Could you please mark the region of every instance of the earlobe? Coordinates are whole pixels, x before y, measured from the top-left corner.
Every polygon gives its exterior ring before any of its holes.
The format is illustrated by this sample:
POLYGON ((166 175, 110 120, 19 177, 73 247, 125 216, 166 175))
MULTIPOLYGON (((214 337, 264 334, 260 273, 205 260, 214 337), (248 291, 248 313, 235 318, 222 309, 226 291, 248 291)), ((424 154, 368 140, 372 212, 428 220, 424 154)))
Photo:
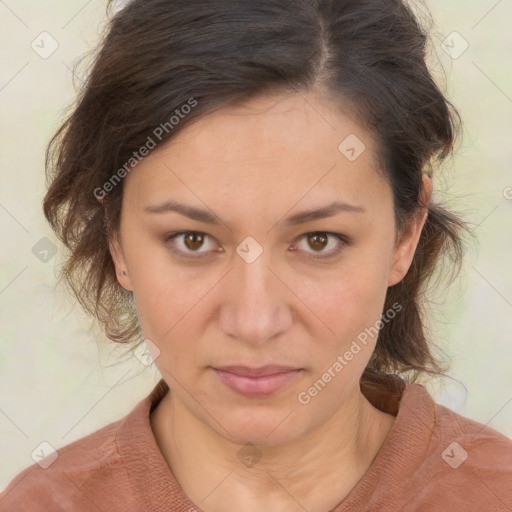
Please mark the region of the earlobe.
POLYGON ((117 280, 122 287, 128 291, 133 291, 132 288, 130 278, 126 270, 127 266, 122 249, 117 239, 115 238, 109 241, 109 248, 111 256, 113 260, 116 271, 117 280))

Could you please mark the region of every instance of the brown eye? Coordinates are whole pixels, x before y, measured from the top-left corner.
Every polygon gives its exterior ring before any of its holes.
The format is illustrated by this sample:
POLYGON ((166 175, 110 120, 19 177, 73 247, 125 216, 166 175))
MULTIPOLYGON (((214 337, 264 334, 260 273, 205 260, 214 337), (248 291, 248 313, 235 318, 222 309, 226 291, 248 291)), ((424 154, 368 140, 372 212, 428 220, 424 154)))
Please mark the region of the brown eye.
POLYGON ((328 242, 328 237, 323 233, 313 233, 308 235, 308 244, 309 244, 311 248, 315 249, 317 251, 321 251, 327 246, 328 242))
POLYGON ((218 252, 210 236, 204 233, 192 231, 181 231, 168 234, 165 238, 165 241, 171 251, 179 256, 194 258, 204 256, 209 252, 218 252), (210 246, 208 246, 208 240, 210 240, 210 246))
POLYGON ((204 241, 204 236, 200 233, 193 232, 185 234, 184 238, 184 242, 187 248, 193 251, 195 251, 201 247, 204 241))
POLYGON ((312 232, 302 235, 300 238, 304 239, 306 247, 300 247, 300 242, 298 246, 301 250, 316 259, 326 259, 336 257, 344 248, 350 244, 350 240, 344 235, 336 233, 326 232, 312 232))

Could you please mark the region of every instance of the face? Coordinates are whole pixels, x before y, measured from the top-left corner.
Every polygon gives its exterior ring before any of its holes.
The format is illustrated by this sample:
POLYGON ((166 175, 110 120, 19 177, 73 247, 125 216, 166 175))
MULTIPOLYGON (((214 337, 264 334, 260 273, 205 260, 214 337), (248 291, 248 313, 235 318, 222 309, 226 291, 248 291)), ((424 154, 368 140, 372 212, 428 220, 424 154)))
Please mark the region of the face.
POLYGON ((387 288, 401 280, 409 268, 425 217, 417 219, 396 246, 392 190, 375 169, 375 143, 370 134, 323 98, 310 93, 256 98, 241 106, 224 108, 189 125, 172 140, 158 148, 134 168, 125 180, 119 239, 110 244, 121 286, 133 292, 143 333, 161 352, 154 362, 169 385, 175 405, 223 437, 240 444, 276 445, 296 439, 329 422, 359 391, 359 380, 374 348, 387 288), (274 375, 283 369, 266 369, 267 377, 243 376, 216 370, 233 365, 252 369, 273 365, 296 370, 274 375), (169 206, 182 205, 180 213, 169 206))

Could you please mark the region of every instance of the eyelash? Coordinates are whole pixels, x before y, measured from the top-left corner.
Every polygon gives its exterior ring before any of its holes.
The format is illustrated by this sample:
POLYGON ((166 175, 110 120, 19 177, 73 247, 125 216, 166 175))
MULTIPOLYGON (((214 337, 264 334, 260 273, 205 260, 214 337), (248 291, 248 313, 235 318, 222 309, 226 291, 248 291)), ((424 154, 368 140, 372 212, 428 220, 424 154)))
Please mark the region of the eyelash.
MULTIPOLYGON (((349 239, 345 235, 337 233, 325 231, 314 231, 303 234, 298 238, 301 240, 309 235, 321 234, 336 238, 342 243, 338 248, 331 252, 326 256, 322 253, 312 254, 312 258, 322 260, 331 259, 339 255, 344 248, 350 243, 349 239)), ((171 233, 165 236, 165 243, 169 242, 182 235, 193 234, 199 234, 211 238, 208 234, 197 231, 180 231, 171 233)), ((176 250, 174 247, 169 250, 178 255, 190 259, 202 257, 203 253, 195 251, 186 251, 176 250)))

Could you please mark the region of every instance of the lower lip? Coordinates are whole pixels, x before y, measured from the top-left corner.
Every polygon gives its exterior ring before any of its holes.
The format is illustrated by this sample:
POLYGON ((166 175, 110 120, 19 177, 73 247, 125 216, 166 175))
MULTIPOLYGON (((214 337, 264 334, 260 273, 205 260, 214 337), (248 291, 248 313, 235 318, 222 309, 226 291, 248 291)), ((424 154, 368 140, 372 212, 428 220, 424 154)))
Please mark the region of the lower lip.
POLYGON ((301 374, 302 370, 296 370, 258 377, 244 376, 212 368, 226 386, 242 395, 249 397, 263 397, 270 396, 281 390, 294 379, 301 374))

